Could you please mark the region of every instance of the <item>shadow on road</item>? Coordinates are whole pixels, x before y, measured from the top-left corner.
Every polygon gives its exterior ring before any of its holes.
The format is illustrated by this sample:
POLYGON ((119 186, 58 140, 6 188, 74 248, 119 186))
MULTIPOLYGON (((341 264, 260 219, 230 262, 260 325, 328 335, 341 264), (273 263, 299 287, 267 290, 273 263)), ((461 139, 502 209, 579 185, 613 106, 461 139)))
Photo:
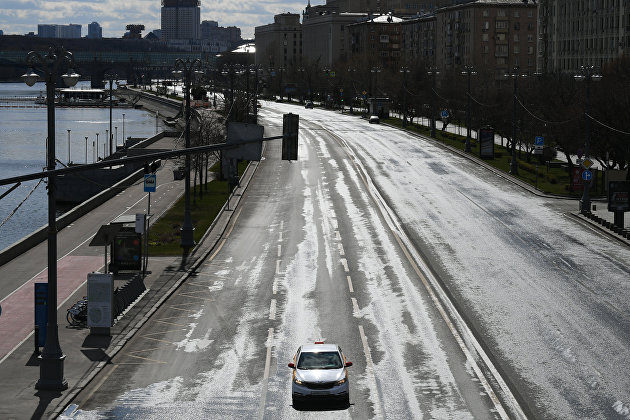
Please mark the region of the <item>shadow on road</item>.
POLYGON ((345 410, 349 408, 353 405, 352 403, 348 404, 344 402, 330 401, 309 401, 300 403, 296 406, 294 403, 293 408, 298 411, 338 411, 345 410))
POLYGON ((41 419, 44 415, 48 407, 52 401, 63 396, 63 394, 57 391, 37 391, 34 395, 39 398, 39 402, 37 407, 31 417, 31 419, 41 419))

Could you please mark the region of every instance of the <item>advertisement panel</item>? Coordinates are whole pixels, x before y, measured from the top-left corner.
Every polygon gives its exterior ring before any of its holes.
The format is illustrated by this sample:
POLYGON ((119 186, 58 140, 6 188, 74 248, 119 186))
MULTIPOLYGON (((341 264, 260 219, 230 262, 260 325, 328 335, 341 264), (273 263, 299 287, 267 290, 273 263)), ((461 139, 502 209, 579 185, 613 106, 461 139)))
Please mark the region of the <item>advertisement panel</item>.
POLYGON ((630 211, 630 181, 610 181, 608 187, 608 211, 613 212, 625 212, 630 211))
POLYGON ((87 319, 87 325, 89 328, 98 327, 103 327, 107 328, 113 326, 113 305, 114 297, 113 274, 89 273, 87 279, 87 296, 88 300, 87 319))
POLYGON ((480 156, 481 158, 492 159, 494 158, 494 129, 489 127, 484 127, 479 130, 479 136, 480 156))

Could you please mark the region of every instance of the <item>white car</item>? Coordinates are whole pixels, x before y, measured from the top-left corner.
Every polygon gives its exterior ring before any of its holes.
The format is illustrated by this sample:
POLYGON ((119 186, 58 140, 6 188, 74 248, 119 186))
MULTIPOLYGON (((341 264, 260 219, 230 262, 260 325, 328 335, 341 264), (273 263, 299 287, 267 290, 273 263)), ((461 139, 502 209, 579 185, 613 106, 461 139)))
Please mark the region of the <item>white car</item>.
POLYGON ((313 344, 304 345, 299 347, 292 362, 287 365, 293 370, 292 381, 292 399, 294 408, 298 408, 301 402, 311 399, 326 399, 339 401, 348 406, 349 402, 349 385, 347 367, 352 366, 352 362, 346 360, 339 346, 318 341, 313 344))
POLYGON ((369 117, 369 123, 372 124, 374 123, 379 124, 380 122, 379 117, 375 115, 373 115, 369 117))

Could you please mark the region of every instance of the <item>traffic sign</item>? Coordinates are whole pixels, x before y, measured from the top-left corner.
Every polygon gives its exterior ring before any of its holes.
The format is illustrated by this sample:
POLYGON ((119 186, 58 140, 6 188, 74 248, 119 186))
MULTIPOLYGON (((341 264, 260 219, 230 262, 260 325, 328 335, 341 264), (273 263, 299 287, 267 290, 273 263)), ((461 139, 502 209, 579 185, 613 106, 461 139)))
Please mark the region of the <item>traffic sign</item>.
POLYGON ((594 163, 593 161, 588 158, 586 158, 582 161, 581 165, 586 169, 590 169, 590 168, 594 163))
POLYGON ((535 147, 534 154, 540 155, 538 154, 543 154, 544 144, 544 137, 542 136, 536 136, 535 139, 535 144, 534 142, 535 147))
POLYGON ((592 172, 589 170, 584 170, 582 173, 582 179, 585 181, 590 181, 592 178, 592 172))
POLYGON ((145 174, 144 177, 144 192, 156 192, 156 185, 157 183, 156 178, 156 174, 145 174))
POLYGON ((441 113, 441 117, 444 118, 448 118, 449 114, 447 110, 442 110, 441 113))

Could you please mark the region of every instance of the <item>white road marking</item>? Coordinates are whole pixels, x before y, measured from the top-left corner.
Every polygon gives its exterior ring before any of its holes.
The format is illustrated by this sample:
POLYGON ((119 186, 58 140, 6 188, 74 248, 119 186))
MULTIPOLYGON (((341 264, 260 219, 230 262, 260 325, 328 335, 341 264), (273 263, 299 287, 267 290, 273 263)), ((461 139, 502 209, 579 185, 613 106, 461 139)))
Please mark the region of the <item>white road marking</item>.
POLYGON ((277 294, 278 288, 278 279, 276 278, 274 278, 272 285, 272 292, 274 295, 277 294))
POLYGON ((279 260, 276 260, 276 268, 275 272, 277 275, 280 274, 280 266, 281 260, 277 259, 279 260))
POLYGON ((341 256, 344 256, 345 254, 345 252, 342 244, 340 242, 338 245, 339 252, 341 256))
POLYGON ((347 276, 347 280, 350 293, 354 293, 352 281, 350 276, 347 276))
POLYGON ((357 317, 359 317, 360 308, 359 307, 356 298, 352 297, 351 299, 353 307, 353 315, 357 317))
POLYGON ((365 356, 366 360, 366 372, 368 381, 371 385, 371 392, 373 389, 374 395, 370 395, 373 398, 375 415, 374 417, 379 418, 383 418, 382 409, 382 404, 378 386, 376 382, 376 379, 374 371, 374 366, 371 355, 371 352, 367 342, 367 339, 364 332, 363 326, 359 324, 359 330, 365 356))
POLYGON ((281 253, 282 245, 278 245, 278 251, 277 256, 280 257, 281 257, 281 253))
POLYGON ((346 273, 349 272, 348 264, 346 259, 345 258, 341 258, 343 259, 340 259, 341 264, 344 266, 344 269, 346 273))
POLYGON ((335 233, 335 239, 340 241, 341 239, 341 238, 340 234, 338 230, 336 230, 335 233))
POLYGON ((272 299, 271 302, 269 313, 269 319, 271 320, 275 320, 276 310, 276 299, 272 299))
POLYGON ((273 344, 273 337, 274 331, 273 327, 268 329, 267 348, 266 359, 265 364, 263 380, 263 387, 259 404, 258 419, 263 419, 265 410, 266 400, 268 385, 268 381, 270 368, 271 358, 271 352, 273 344))

